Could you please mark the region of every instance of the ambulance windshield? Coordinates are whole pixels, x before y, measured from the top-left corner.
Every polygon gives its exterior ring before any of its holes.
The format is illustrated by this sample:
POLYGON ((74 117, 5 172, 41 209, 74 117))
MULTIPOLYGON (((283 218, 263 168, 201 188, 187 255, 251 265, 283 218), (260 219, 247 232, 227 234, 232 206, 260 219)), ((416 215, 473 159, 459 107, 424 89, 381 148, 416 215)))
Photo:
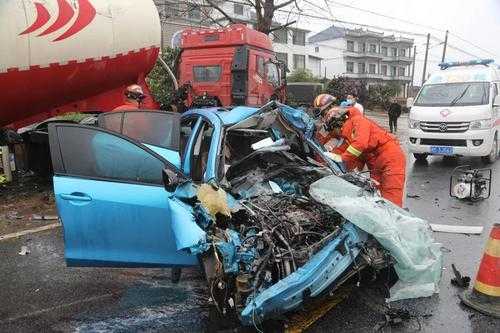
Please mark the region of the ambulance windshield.
POLYGON ((483 105, 488 104, 489 98, 489 82, 464 82, 462 83, 455 83, 433 84, 425 85, 422 89, 418 97, 415 102, 414 106, 462 106, 483 105))

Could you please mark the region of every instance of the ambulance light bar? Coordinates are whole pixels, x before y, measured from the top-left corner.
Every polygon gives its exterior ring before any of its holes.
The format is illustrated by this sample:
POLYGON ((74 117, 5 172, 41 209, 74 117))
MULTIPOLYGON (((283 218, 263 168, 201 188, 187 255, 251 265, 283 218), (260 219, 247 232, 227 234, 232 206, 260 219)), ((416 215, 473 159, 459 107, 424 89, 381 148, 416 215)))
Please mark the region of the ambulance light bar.
POLYGON ((478 65, 482 65, 486 66, 489 64, 494 63, 494 59, 479 59, 477 60, 466 61, 458 62, 444 62, 439 64, 441 70, 444 70, 451 67, 465 66, 478 65))

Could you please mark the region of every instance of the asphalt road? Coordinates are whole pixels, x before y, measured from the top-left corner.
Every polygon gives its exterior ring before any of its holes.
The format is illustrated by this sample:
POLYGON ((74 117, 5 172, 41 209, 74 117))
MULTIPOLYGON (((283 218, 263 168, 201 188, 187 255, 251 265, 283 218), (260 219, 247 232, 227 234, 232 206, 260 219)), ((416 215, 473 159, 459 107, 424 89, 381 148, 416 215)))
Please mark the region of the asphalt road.
MULTIPOLYGON (((205 284, 197 270, 193 269, 184 271, 180 284, 171 283, 169 270, 129 270, 90 268, 65 268, 61 230, 57 229, 0 242, 0 332, 192 332, 205 330, 207 322, 207 307, 208 297, 205 284), (22 246, 27 246, 31 253, 23 257, 18 254, 22 246)), ((382 331, 413 332, 420 330, 424 332, 500 332, 500 321, 479 314, 462 306, 457 296, 460 291, 450 284, 451 264, 455 263, 460 270, 474 279, 491 226, 495 222, 500 222, 500 161, 493 166, 494 181, 491 199, 471 205, 448 197, 449 174, 457 164, 471 164, 479 167, 483 166, 479 160, 465 158, 449 161, 436 157, 429 158, 429 164, 417 165, 412 157, 408 157, 407 193, 421 197, 412 199, 407 197, 406 205, 411 212, 431 222, 442 224, 484 226, 484 232, 479 236, 455 234, 434 233, 436 240, 443 244, 444 268, 439 293, 430 298, 397 302, 389 306, 409 310, 412 317, 397 327, 387 327, 382 331)), ((355 332, 372 331, 376 324, 384 319, 386 309, 384 284, 378 282, 373 284, 365 283, 354 290, 350 297, 309 328, 310 332, 336 331, 341 332, 355 332)), ((403 143, 407 135, 406 121, 403 117, 400 121, 400 138, 403 143)), ((383 115, 374 115, 381 124, 386 121, 383 115)))

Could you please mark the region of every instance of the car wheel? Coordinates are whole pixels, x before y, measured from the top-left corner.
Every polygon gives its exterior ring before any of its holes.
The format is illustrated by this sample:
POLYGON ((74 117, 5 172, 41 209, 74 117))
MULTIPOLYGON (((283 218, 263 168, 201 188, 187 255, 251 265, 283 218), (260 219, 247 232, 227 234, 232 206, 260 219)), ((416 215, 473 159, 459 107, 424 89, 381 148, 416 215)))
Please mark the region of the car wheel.
POLYGON ((487 164, 491 164, 495 162, 498 156, 499 152, 499 144, 497 134, 495 134, 494 140, 490 154, 486 156, 482 157, 483 162, 487 164))
POLYGON ((420 162, 426 161, 428 154, 422 153, 414 153, 413 155, 416 160, 420 162))

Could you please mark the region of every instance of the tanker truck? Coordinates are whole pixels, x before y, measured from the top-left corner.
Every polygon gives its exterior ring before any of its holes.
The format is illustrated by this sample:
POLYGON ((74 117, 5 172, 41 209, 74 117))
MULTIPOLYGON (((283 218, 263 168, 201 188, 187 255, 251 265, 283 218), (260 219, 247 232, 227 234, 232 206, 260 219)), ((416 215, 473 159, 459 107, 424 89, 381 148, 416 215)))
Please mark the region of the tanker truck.
POLYGON ((158 13, 153 1, 93 0, 48 0, 39 2, 31 0, 1 0, 0 5, 0 128, 7 126, 15 129, 38 122, 53 116, 71 112, 108 111, 123 103, 123 92, 126 86, 136 83, 142 86, 149 98, 145 100, 145 108, 157 108, 145 82, 145 77, 156 63, 160 49, 161 28, 158 13))
MULTIPOLYGON (((0 3, 0 90, 0 141, 11 141, 1 128, 9 128, 9 133, 21 129, 25 150, 24 158, 27 162, 25 168, 42 174, 50 172, 48 147, 47 124, 32 126, 55 116, 71 113, 98 113, 111 111, 124 102, 124 91, 127 86, 135 83, 141 85, 147 97, 141 108, 153 110, 159 107, 149 90, 145 78, 157 62, 160 51, 161 29, 158 12, 153 1, 91 0, 48 0, 41 2, 30 0, 5 0, 0 3)), ((285 72, 283 66, 276 62, 270 37, 241 24, 237 24, 224 28, 189 28, 179 32, 177 45, 181 51, 170 73, 177 89, 172 107, 181 113, 191 108, 216 106, 229 107, 237 105, 260 106, 273 99, 284 102, 285 72)))

